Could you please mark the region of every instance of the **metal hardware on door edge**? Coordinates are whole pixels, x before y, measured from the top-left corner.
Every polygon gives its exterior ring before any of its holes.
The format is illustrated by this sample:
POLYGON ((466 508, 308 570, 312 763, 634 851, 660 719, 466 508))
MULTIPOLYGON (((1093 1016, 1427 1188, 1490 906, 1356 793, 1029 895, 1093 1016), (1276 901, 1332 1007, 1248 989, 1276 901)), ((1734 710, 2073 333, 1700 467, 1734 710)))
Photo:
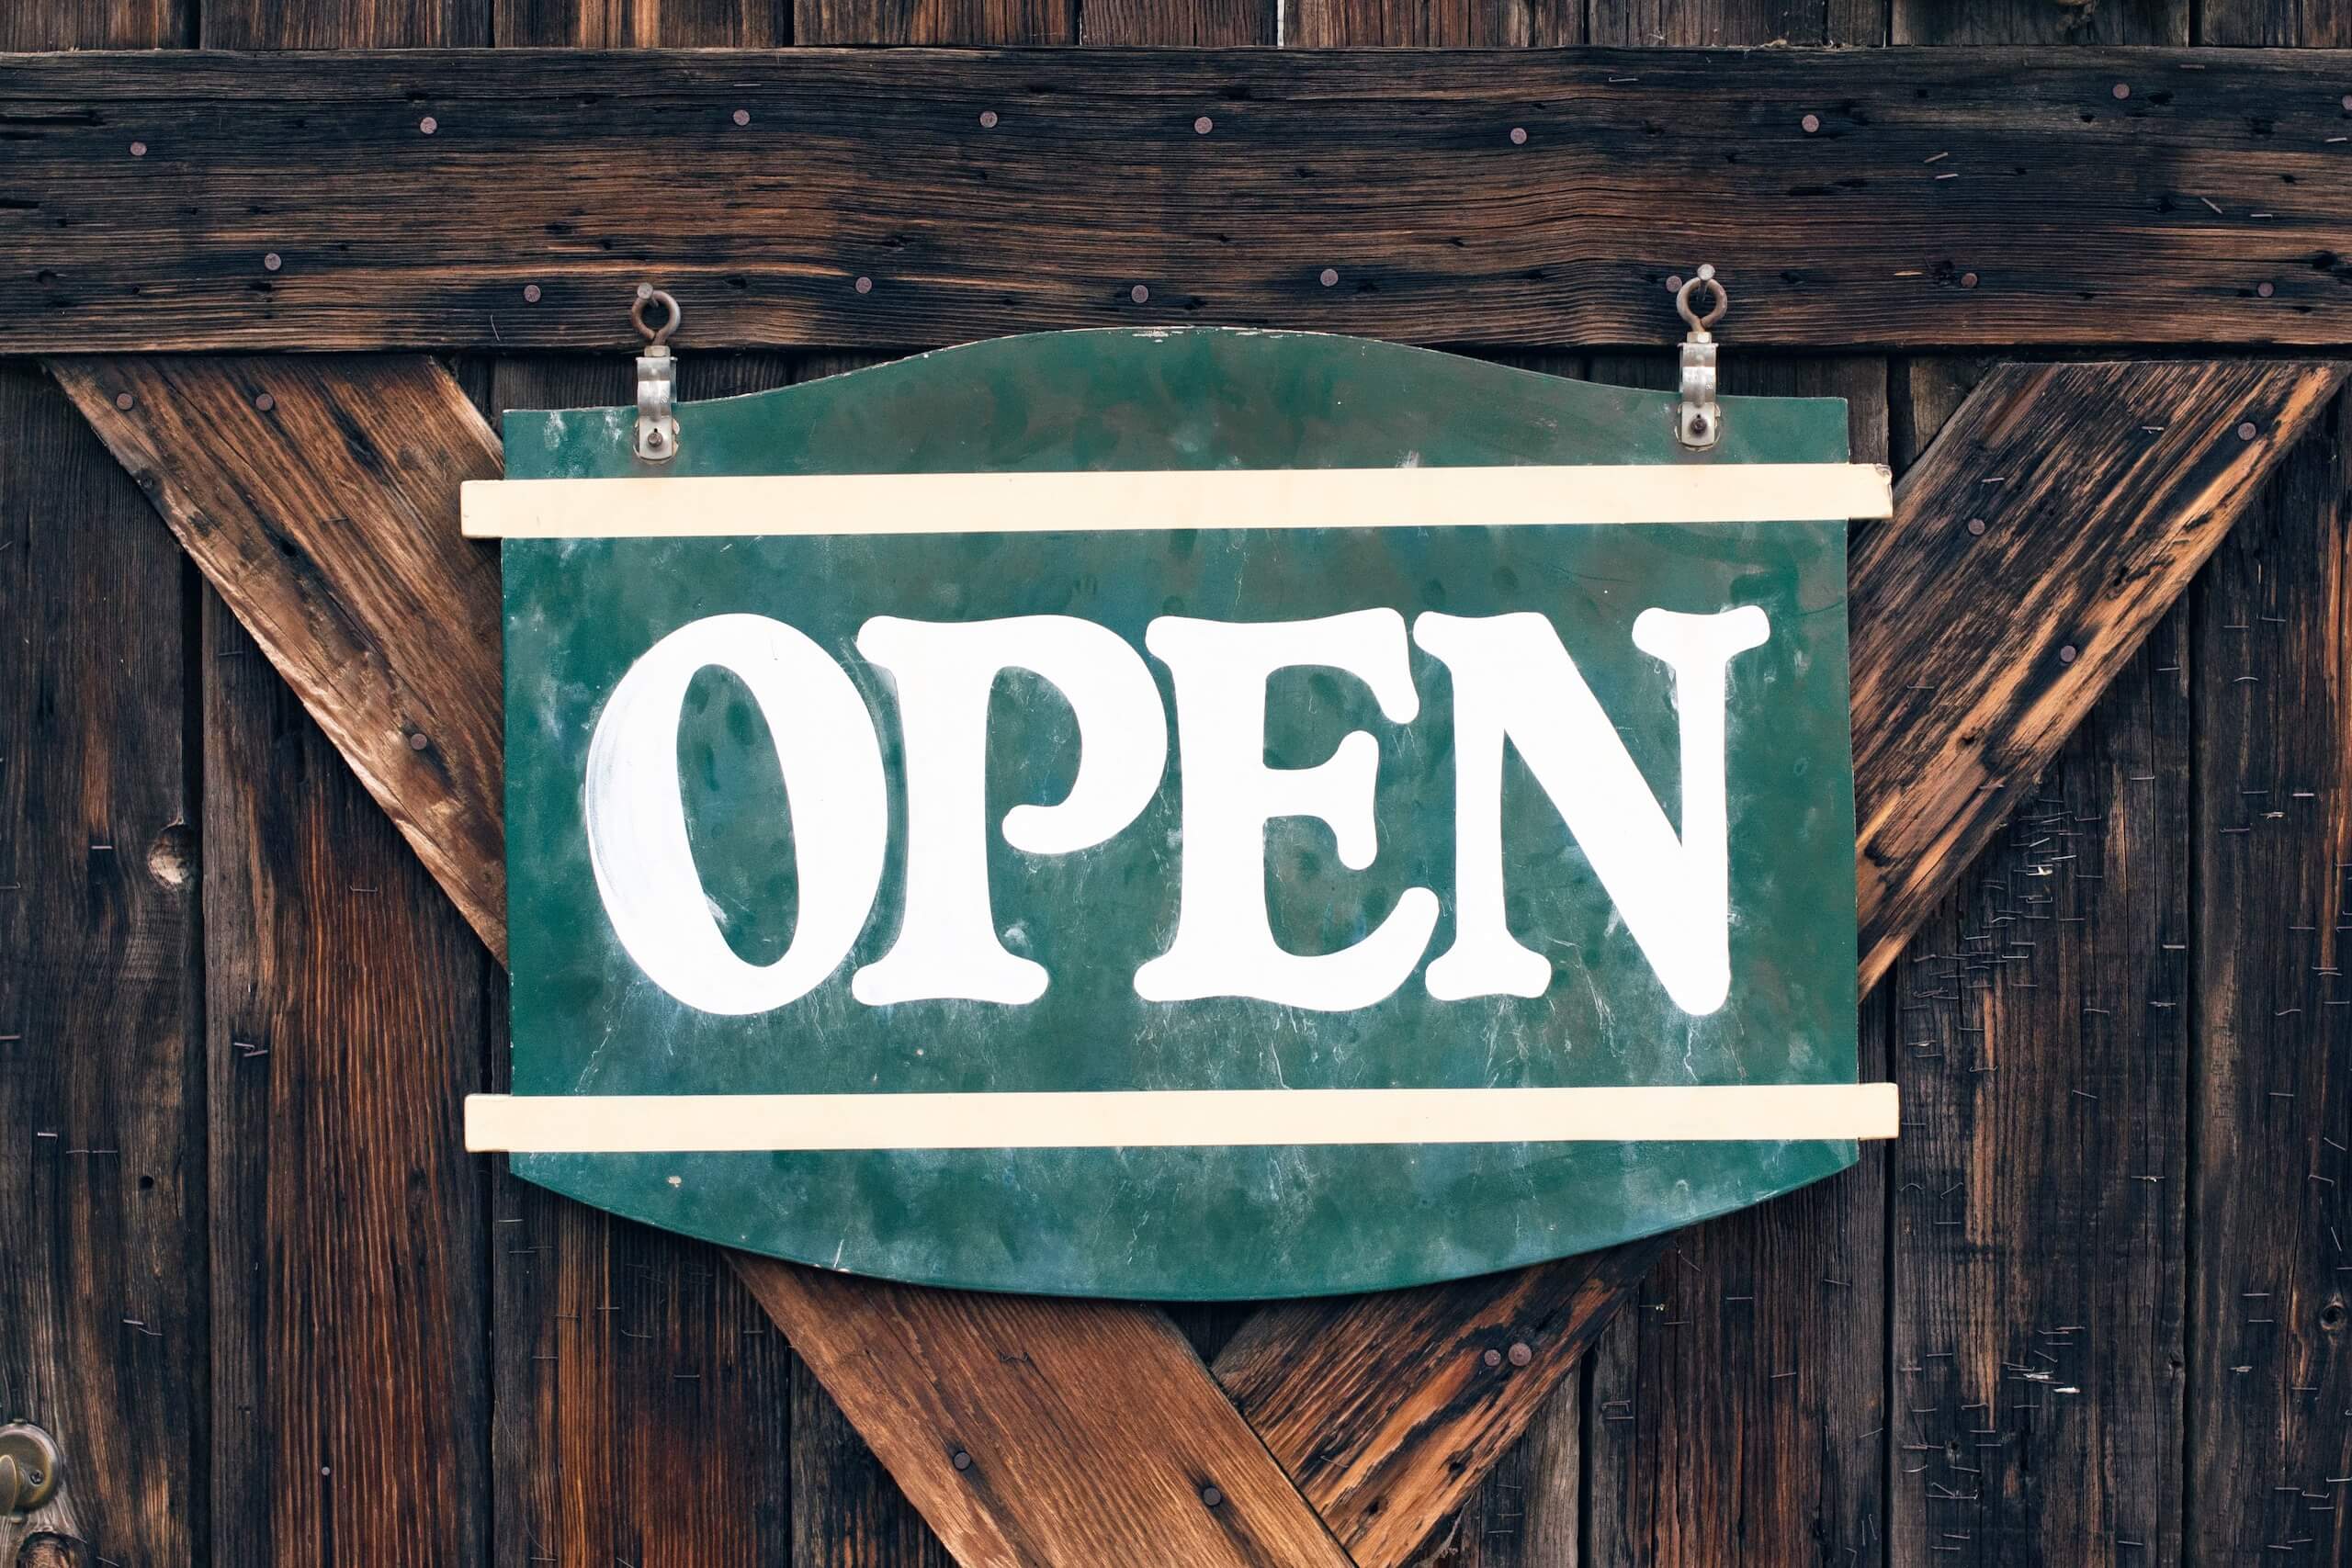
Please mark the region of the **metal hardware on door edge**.
POLYGON ((631 309, 632 320, 650 345, 637 359, 637 418, 635 431, 636 457, 647 462, 668 462, 675 454, 680 440, 678 423, 674 413, 676 361, 667 345, 667 339, 681 322, 682 311, 677 300, 667 292, 641 283, 631 309), (666 310, 666 321, 658 328, 649 325, 645 312, 649 303, 658 303, 666 310))
POLYGON ((40 1427, 25 1423, 0 1427, 0 1517, 27 1514, 48 1500, 57 1488, 62 1456, 53 1438, 40 1427))
POLYGON ((1677 419, 1677 437, 1683 446, 1696 449, 1712 448, 1721 437, 1722 412, 1717 400, 1717 345, 1709 330, 1728 310, 1728 296, 1711 265, 1702 265, 1693 277, 1682 284, 1676 295, 1677 310, 1691 329, 1680 347, 1680 400, 1677 419), (1713 307, 1702 316, 1692 309, 1691 296, 1702 288, 1713 289, 1713 307))

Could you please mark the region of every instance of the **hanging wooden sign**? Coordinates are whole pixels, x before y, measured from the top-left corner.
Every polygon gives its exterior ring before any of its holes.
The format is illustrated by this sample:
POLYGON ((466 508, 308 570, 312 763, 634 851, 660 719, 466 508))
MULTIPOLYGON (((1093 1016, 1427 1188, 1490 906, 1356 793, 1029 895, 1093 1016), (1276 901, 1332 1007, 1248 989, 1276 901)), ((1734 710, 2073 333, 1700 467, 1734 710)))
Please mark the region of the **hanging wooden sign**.
POLYGON ((678 408, 658 466, 640 458, 635 409, 509 413, 506 481, 468 486, 468 532, 503 537, 514 1092, 469 1104, 469 1145, 512 1151, 517 1174, 597 1205, 735 1247, 888 1277, 980 1288, 1160 1298, 1258 1297, 1382 1288, 1486 1271, 1601 1246, 1757 1201, 1851 1164, 1854 1138, 1893 1134, 1892 1087, 1856 1084, 1854 829, 1847 682, 1845 520, 1889 511, 1885 470, 1848 464, 1841 401, 1724 399, 1712 447, 1678 439, 1678 400, 1341 337, 1202 330, 1079 333, 989 342, 765 394, 678 408))

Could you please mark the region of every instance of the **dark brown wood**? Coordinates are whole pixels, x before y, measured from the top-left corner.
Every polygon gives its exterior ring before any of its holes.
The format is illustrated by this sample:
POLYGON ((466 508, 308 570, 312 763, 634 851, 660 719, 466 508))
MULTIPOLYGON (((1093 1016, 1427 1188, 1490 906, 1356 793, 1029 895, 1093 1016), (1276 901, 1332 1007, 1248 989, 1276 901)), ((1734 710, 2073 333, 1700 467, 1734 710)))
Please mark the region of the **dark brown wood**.
POLYGON ((192 653, 186 570, 133 487, 59 392, 30 366, 0 366, 0 618, 10 657, 0 680, 0 1145, 8 1175, 0 1206, 0 1421, 32 1420, 56 1435, 71 1462, 60 1495, 28 1520, 0 1519, 0 1563, 14 1563, 20 1540, 45 1533, 122 1561, 186 1562, 203 1553, 207 1301, 201 1010, 195 959, 199 840, 192 822, 197 770, 182 726, 192 653))
POLYGON ((1514 1442, 1658 1253, 1662 1243, 1650 1240, 1542 1266, 1427 1288, 1272 1304, 1242 1327, 1216 1362, 1217 1380, 1361 1568, 1396 1568, 1514 1442))
MULTIPOLYGON (((794 1483, 793 1426, 801 1406, 786 1342, 716 1250, 565 1200, 514 1177, 496 1160, 492 1243, 497 1562, 526 1564, 541 1552, 565 1562, 718 1564, 792 1562, 803 1495, 794 1483)), ((578 406, 627 399, 626 358, 510 358, 496 365, 490 402, 499 409, 578 406)), ((705 358, 697 391, 718 397, 768 383, 775 367, 705 358)), ((506 1073, 503 976, 492 1006, 503 1031, 493 1048, 492 1077, 506 1073)), ((803 1564, 860 1561, 802 1555, 803 1564)), ((823 1509, 831 1506, 821 1494, 804 1499, 823 1509)))
POLYGON ((812 1371, 796 1359, 792 1387, 790 1458, 793 1512, 790 1562, 797 1568, 949 1568, 955 1560, 812 1371))
POLYGON ((2345 1197, 2352 1169, 2352 991, 2339 974, 2352 908, 2352 525, 2344 500, 2352 478, 2346 411, 2339 402, 2320 436, 2289 459, 2271 499, 2249 515, 2219 556, 2192 608, 2195 719, 2197 1055, 2193 1066, 2190 1326, 2199 1350, 2188 1366, 2191 1471, 2187 1553, 2197 1561, 2289 1560, 2269 1548, 2336 1562, 2352 1543, 2343 1514, 2346 1405, 2352 1405, 2352 1359, 2344 1354, 2352 1269, 2345 1197))
POLYGON ((2185 45, 2191 42, 2192 6, 2188 0, 1973 0, 1963 5, 1943 0, 1890 0, 1894 42, 1900 44, 1936 45, 1979 44, 1993 41, 2019 45, 2185 45))
POLYGON ((1860 912, 1865 987, 1880 979, 1945 888, 2017 807, 2011 796, 2041 772, 2256 492, 2261 479, 2343 382, 2342 366, 2248 362, 2005 367, 1992 374, 1896 488, 1896 525, 1867 534, 1853 557, 1853 680, 1860 912), (1979 589, 1955 598, 1954 573, 1967 570, 1979 589))
POLYGON ((198 0, 204 46, 214 50, 373 50, 486 46, 492 42, 488 0, 198 0))
POLYGON ((482 938, 503 956, 504 931, 497 555, 458 536, 446 525, 461 480, 497 475, 498 443, 455 380, 423 367, 286 358, 210 362, 122 358, 56 364, 55 373, 277 670, 297 691, 482 938), (346 543, 364 533, 371 544, 356 552, 346 543))
MULTIPOLYGON (((1857 1167, 1784 1200, 1727 1215, 1674 1237, 1668 1258, 1650 1270, 1638 1308, 1617 1315, 1588 1364, 1586 1528, 1590 1568, 1641 1568, 1668 1562, 1768 1564, 1879 1562, 1884 1523, 1884 1381, 1886 1145, 1868 1144, 1857 1167)), ((1887 365, 1878 358, 1770 361, 1736 356, 1726 368, 1728 389, 1757 394, 1842 396, 1849 401, 1851 452, 1860 461, 1888 457, 1887 365)), ((1857 1028, 1860 1077, 1884 1078, 1887 1016, 1883 1001, 1864 1006, 1857 1028)), ((1600 361, 1595 376, 1643 385, 1671 386, 1672 363, 1660 355, 1636 365, 1600 361)), ((1875 610, 1859 587, 1851 613, 1858 623, 1875 610)))
POLYGON ((656 275, 686 301, 685 344, 898 345, 1030 328, 1216 321, 1487 344, 1652 344, 1679 335, 1662 279, 1705 255, 1733 286, 1732 341, 1749 344, 2344 342, 2352 166, 2326 140, 2346 124, 2341 64, 2309 51, 1546 51, 1500 71, 1477 55, 1318 51, 963 53, 790 51, 769 55, 483 52, 389 56, 26 56, 0 62, 0 113, 16 125, 0 210, 0 346, 18 351, 615 345, 630 278, 656 275), (616 170, 661 169, 660 200, 616 170), (1354 286, 1320 287, 1327 265, 1354 286))
MULTIPOLYGON (((2185 601, 2165 615, 2041 778, 2023 784, 2015 815, 1904 954, 1892 977, 1906 1125, 1896 1145, 1893 1562, 1912 1565, 2179 1559, 2186 1147, 2190 730, 2185 601)), ((1931 362, 1907 367, 1914 434, 1931 433, 1982 370, 1931 362)))
POLYGON ((181 47, 194 41, 195 19, 190 0, 46 0, 40 4, 13 5, 0 10, 0 51, 181 47))
POLYGON ((492 21, 493 40, 499 47, 568 48, 591 50, 695 47, 773 48, 791 42, 791 0, 496 0, 492 21))
MULTIPOLYGON (((438 518, 405 518, 397 509, 368 502, 369 483, 381 490, 384 481, 363 475, 341 480, 333 490, 312 489, 311 479, 278 474, 273 494, 287 497, 321 514, 332 511, 327 499, 338 500, 346 525, 336 529, 318 528, 300 519, 272 517, 271 525, 281 533, 296 529, 311 554, 300 565, 277 558, 271 550, 247 551, 241 558, 251 563, 238 591, 263 608, 299 596, 309 573, 365 584, 380 574, 387 551, 414 575, 406 583, 461 616, 488 615, 494 626, 495 598, 482 576, 458 558, 438 557, 415 546, 405 536, 420 530, 428 536, 449 537, 447 513, 456 474, 473 459, 458 454, 479 452, 481 434, 465 423, 472 412, 447 375, 428 361, 400 359, 341 366, 331 360, 306 361, 305 375, 282 379, 276 404, 279 412, 296 423, 333 423, 322 411, 371 399, 378 407, 448 409, 462 406, 464 416, 411 423, 403 472, 448 475, 438 518), (392 383, 411 383, 410 390, 395 393, 386 389, 392 383), (287 410, 288 400, 317 406, 287 410), (428 389, 434 384, 447 385, 448 392, 428 389), (390 529, 399 536, 381 537, 390 529)), ((956 1528, 967 1531, 975 1528, 965 1516, 949 1510, 968 1508, 968 1498, 933 1468, 928 1472, 905 1471, 894 1456, 937 1459, 934 1431, 881 1425, 921 1407, 905 1403, 913 1394, 899 1383, 871 1384, 862 1395, 878 1402, 849 1411, 938 1522, 944 1517, 958 1520, 956 1528)), ((810 1314, 788 1319, 784 1325, 818 1372, 831 1380, 847 1364, 845 1347, 858 1343, 861 1336, 879 1332, 865 1313, 842 1309, 840 1299, 806 1291, 772 1292, 765 1298, 772 1311, 797 1299, 810 1314), (828 1310, 816 1314, 812 1306, 820 1301, 828 1310)), ((1017 1383, 1022 1376, 1017 1365, 967 1352, 952 1337, 961 1332, 987 1345, 1003 1337, 1000 1320, 951 1296, 919 1322, 928 1336, 932 1370, 954 1364, 974 1378, 1002 1377, 1017 1383)), ((410 819, 429 822, 464 820, 457 835, 487 833, 493 842, 499 835, 495 792, 484 789, 459 795, 438 776, 426 786, 440 793, 428 812, 410 802, 410 819)), ((240 366, 186 359, 171 364, 171 385, 181 388, 191 405, 218 408, 226 417, 242 389, 240 366)), ((1984 581, 1973 574, 1999 566, 2007 556, 1962 554, 1945 565, 1921 615, 1950 615, 1984 591, 1984 581)), ((209 464, 219 461, 204 453, 218 435, 218 426, 191 423, 151 412, 147 433, 166 433, 192 446, 187 455, 152 468, 159 475, 176 476, 183 468, 201 481, 209 464)), ((60 368, 98 428, 135 453, 142 448, 126 434, 122 413, 106 394, 110 388, 69 366, 60 368)), ((1983 404, 1993 400, 2011 416, 2047 429, 2063 427, 2061 413, 2079 413, 2077 403, 2063 399, 2039 408, 2029 399, 2000 401, 1991 395, 2006 386, 1998 379, 1960 415, 1955 428, 1970 428, 1983 404)), ((398 603, 380 594, 358 593, 341 605, 344 615, 368 630, 368 644, 380 650, 406 646, 395 627, 378 625, 387 605, 398 603)), ((1103 1360, 1092 1375, 1101 1388, 1120 1387, 1132 1369, 1122 1358, 1128 1349, 1114 1336, 1102 1339, 1103 1360)), ((1949 766, 1939 751, 1917 756, 1897 748, 1866 754, 1864 769, 1905 766, 1949 766)), ((1857 637, 1857 691, 1869 689, 1886 646, 1857 637)), ((312 457, 322 457, 329 473, 352 458, 339 445, 324 454, 292 446, 277 454, 277 463, 298 469, 312 457)), ((481 669, 462 679, 494 682, 495 660, 487 643, 445 638, 448 648, 467 650, 481 669)), ((1375 1457, 1370 1472, 1419 1477, 1430 1472, 1412 1453, 1375 1457)), ((1442 1423, 1397 1434, 1407 1444, 1434 1444, 1438 1453, 1459 1436, 1453 1427, 1442 1423)), ((1300 1429, 1312 1429, 1326 1417, 1320 1412, 1290 1410, 1273 1414, 1261 1408, 1270 1424, 1291 1423, 1300 1429)), ((1170 1362, 1153 1385, 1161 1399, 1186 1399, 1180 1368, 1170 1362)), ((953 1393, 980 1408, 1008 1395, 989 1382, 953 1393)), ((1138 1313, 1135 1345, 1146 1344, 1164 1328, 1164 1320, 1155 1314, 1138 1313)), ((1856 581, 1863 625, 1883 611, 1883 602, 1863 592, 1867 578, 1856 581)), ((477 718, 480 747, 495 750, 497 726, 493 716, 477 718)), ((2217 376, 2224 367, 2165 367, 2163 375, 2217 376)), ((342 699, 334 686, 317 682, 310 699, 328 706, 342 699)), ((2073 385, 2060 372, 2048 372, 2038 384, 2062 391, 2073 385)), ((236 520, 236 509, 224 506, 219 513, 202 512, 209 521, 236 520)), ((2281 379, 2297 382, 2319 372, 2280 371, 2281 379)), ((1148 1466, 1160 1461, 1158 1454, 1143 1454, 1124 1460, 1148 1466)), ((170 494, 175 477, 159 486, 166 508, 175 504, 170 494)), ((1313 1355, 1312 1334, 1293 1354, 1303 1359, 1313 1355)), ((1400 1496, 1381 1506, 1399 1509, 1413 1506, 1413 1499, 1400 1496)), ((1933 487, 1907 489, 1915 505, 1919 496, 1939 493, 1933 487)), ((1061 1435, 1039 1430, 1036 1439, 1050 1448, 1061 1435)), ((990 1525, 1000 1530, 1018 1528, 1018 1517, 990 1525)), ((1400 1302, 1397 1310, 1410 1317, 1423 1313, 1400 1302)), ((1011 1495, 990 1495, 994 1503, 1016 1502, 1011 1495)), ((1904 529, 1900 521, 1885 533, 1892 538, 1904 529)), ((1442 1358, 1431 1362, 1434 1376, 1442 1373, 1442 1358)), ((2163 585, 2158 578, 2144 590, 2152 594, 2163 585)), ((1474 1284, 1458 1287, 1475 1295, 1480 1288, 1474 1284)), ((354 444, 365 451, 368 443, 355 435, 354 444)), ((315 643, 294 650, 308 655, 315 643)), ((1892 581, 1905 583, 1910 579, 1898 573, 1892 581)), ((280 624, 299 624, 280 615, 280 624)), ((2247 446, 2264 447, 2259 438, 2247 446)))
POLYGON ((489 1388, 484 1362, 486 1168, 462 1152, 461 1099, 482 1083, 490 1025, 484 1006, 490 959, 288 689, 225 605, 208 595, 205 630, 204 886, 214 1408, 210 1438, 212 1563, 465 1562, 480 1557, 487 1532, 489 1388))
POLYGON ((1125 1304, 938 1291, 898 1285, 736 1254, 735 1266, 959 1561, 968 1564, 1014 1562, 1098 1568, 1103 1563, 1273 1564, 1347 1568, 1349 1559, 1163 1314, 1125 1304))

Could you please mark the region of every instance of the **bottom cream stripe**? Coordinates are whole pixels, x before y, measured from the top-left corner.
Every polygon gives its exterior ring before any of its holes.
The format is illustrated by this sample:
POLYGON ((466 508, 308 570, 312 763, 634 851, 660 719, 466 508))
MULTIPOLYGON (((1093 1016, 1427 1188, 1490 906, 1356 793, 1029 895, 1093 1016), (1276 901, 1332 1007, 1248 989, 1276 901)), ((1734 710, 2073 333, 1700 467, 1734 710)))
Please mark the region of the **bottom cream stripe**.
POLYGON ((1403 1089, 1196 1090, 944 1094, 596 1096, 470 1096, 466 1102, 466 1146, 474 1151, 605 1153, 810 1150, 962 1149, 1577 1142, 1796 1141, 1894 1137, 1898 1115, 1894 1084, 1865 1084, 1403 1089))

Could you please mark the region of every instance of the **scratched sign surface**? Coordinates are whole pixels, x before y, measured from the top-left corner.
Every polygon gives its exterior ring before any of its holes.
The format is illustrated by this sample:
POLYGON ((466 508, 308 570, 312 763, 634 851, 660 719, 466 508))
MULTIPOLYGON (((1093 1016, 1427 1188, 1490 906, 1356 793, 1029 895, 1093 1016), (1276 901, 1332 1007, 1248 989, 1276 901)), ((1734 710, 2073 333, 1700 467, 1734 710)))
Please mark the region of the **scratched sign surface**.
MULTIPOLYGON (((1600 1247, 1760 1201, 1852 1163, 1842 1138, 1459 1141, 1279 1131, 1325 1115, 1311 1091, 1851 1084, 1856 1075, 1853 826, 1842 519, 1487 526, 1473 495, 1446 526, 1205 526, 506 538, 503 547, 514 1090, 516 1097, 833 1096, 850 1117, 957 1094, 930 1143, 989 1146, 595 1148, 514 1154, 518 1175, 603 1208, 735 1247, 888 1278, 989 1289, 1158 1298, 1248 1298, 1390 1287, 1496 1269, 1600 1247), (1261 1092, 1231 1104, 1277 1115, 1276 1134, 1102 1133, 1088 1107, 1194 1090, 1261 1092)), ((1843 464, 1847 412, 1836 400, 1727 399, 1722 446, 1701 455, 1677 446, 1670 394, 1602 387, 1341 337, 1203 331, 1073 333, 985 343, 746 398, 683 405, 677 457, 655 468, 632 457, 630 409, 508 413, 508 479, 684 480, 719 476, 1117 473, 1843 464)))

